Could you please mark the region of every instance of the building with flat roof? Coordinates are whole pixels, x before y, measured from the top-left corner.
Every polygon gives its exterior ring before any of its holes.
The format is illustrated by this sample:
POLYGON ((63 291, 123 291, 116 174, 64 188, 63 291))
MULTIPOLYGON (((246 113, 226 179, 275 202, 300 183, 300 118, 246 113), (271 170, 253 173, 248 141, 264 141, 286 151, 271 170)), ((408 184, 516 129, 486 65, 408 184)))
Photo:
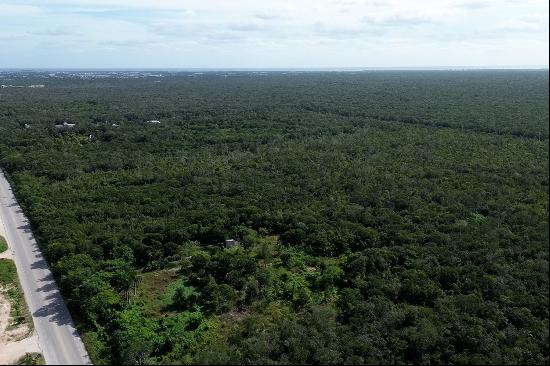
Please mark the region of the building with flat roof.
POLYGON ((226 239, 225 242, 225 247, 228 248, 232 248, 238 245, 236 241, 233 239, 226 239))

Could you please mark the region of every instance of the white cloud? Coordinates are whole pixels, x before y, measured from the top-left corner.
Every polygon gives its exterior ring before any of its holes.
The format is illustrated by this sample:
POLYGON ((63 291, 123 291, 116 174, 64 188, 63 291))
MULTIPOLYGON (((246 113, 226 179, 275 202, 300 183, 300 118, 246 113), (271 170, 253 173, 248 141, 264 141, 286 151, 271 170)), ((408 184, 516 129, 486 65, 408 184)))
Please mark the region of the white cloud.
POLYGON ((0 2, 0 14, 3 18, 5 17, 20 16, 29 16, 36 15, 41 13, 40 7, 30 5, 20 4, 16 4, 4 3, 0 2))
POLYGON ((395 15, 383 17, 378 17, 366 16, 361 20, 367 24, 376 26, 391 27, 408 27, 421 25, 430 24, 434 22, 430 17, 425 16, 395 15))
POLYGON ((548 2, 543 0, 417 0, 409 2, 398 0, 267 0, 263 1, 249 0, 215 1, 211 0, 16 0, 0 1, 0 66, 22 67, 41 66, 38 62, 49 62, 48 66, 165 67, 170 66, 300 66, 384 66, 398 62, 402 65, 434 65, 442 63, 472 65, 482 60, 494 64, 518 64, 527 60, 529 64, 548 64, 548 2), (157 52, 155 58, 141 56, 140 50, 144 53, 157 52), (487 57, 473 57, 481 53, 487 57))

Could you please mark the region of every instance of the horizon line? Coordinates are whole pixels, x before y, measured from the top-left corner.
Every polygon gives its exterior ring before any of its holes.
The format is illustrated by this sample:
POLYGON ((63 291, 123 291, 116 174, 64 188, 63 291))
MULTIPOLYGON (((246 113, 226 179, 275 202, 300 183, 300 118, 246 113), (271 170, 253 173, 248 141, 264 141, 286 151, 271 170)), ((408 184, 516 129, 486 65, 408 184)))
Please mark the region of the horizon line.
POLYGON ((450 71, 457 70, 548 70, 550 65, 487 65, 465 66, 461 65, 445 66, 376 66, 354 67, 0 67, 0 72, 7 71, 361 71, 408 70, 412 71, 417 70, 427 70, 441 71, 446 70, 450 71))

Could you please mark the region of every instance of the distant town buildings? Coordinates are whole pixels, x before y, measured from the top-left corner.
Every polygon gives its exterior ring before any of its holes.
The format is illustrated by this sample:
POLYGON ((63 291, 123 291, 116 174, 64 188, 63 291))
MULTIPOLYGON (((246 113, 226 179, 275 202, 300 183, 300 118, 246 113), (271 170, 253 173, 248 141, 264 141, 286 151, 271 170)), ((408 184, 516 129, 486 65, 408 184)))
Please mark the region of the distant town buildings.
MULTIPOLYGON (((25 86, 23 85, 7 85, 3 84, 1 85, 0 86, 2 88, 25 88, 25 86)), ((36 85, 30 85, 27 87, 32 88, 43 88, 46 86, 43 84, 38 84, 36 85)))
POLYGON ((66 129, 73 128, 77 125, 76 124, 66 123, 68 122, 63 122, 63 124, 57 124, 56 123, 55 128, 60 129, 66 129))

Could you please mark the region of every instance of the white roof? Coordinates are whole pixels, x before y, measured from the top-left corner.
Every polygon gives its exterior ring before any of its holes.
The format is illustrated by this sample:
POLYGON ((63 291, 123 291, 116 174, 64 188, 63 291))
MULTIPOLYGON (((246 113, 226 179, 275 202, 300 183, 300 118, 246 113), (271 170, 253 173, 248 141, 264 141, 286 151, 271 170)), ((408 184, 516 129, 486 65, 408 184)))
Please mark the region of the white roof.
POLYGON ((57 128, 72 127, 73 127, 77 124, 72 124, 65 122, 64 121, 62 125, 60 125, 56 124, 55 127, 57 128))

